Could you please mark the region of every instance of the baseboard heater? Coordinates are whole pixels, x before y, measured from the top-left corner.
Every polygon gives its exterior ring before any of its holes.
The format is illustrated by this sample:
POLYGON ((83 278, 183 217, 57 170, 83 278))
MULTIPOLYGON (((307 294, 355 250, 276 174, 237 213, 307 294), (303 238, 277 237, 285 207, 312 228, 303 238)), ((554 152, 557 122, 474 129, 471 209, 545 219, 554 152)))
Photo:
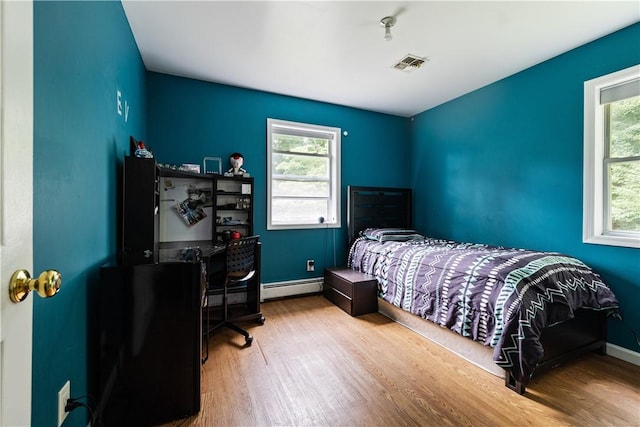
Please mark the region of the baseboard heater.
POLYGON ((322 286, 324 281, 323 277, 316 277, 318 278, 303 279, 288 281, 265 283, 261 284, 261 301, 272 299, 308 294, 313 293, 318 293, 322 291, 322 286))

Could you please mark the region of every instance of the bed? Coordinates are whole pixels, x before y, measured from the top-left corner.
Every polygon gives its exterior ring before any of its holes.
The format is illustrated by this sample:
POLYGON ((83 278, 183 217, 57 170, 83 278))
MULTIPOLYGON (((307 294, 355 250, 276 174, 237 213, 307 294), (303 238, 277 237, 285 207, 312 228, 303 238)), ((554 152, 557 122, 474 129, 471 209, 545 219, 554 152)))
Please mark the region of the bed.
POLYGON ((424 236, 412 229, 412 194, 411 189, 371 187, 349 187, 348 202, 349 267, 374 276, 378 284, 380 311, 414 329, 495 374, 502 372, 507 387, 523 395, 530 378, 571 358, 590 351, 605 352, 607 316, 618 315, 618 301, 599 275, 579 260, 564 254, 435 239, 424 236))

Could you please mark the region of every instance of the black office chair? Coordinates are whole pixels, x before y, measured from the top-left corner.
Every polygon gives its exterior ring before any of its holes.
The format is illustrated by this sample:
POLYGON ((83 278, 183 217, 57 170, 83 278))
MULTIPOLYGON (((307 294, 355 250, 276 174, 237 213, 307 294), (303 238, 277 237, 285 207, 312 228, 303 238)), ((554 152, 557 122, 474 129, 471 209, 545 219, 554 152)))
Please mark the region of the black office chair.
POLYGON ((231 322, 228 316, 228 300, 227 296, 229 287, 236 286, 253 278, 256 272, 256 250, 260 236, 251 236, 239 239, 234 239, 228 242, 226 249, 226 253, 225 274, 222 283, 210 283, 205 293, 206 300, 202 306, 206 311, 206 344, 207 348, 206 355, 203 362, 208 358, 208 339, 210 333, 219 328, 225 326, 231 328, 245 337, 245 342, 246 346, 250 346, 252 342, 253 338, 250 333, 231 322), (208 302, 208 297, 220 294, 220 285, 222 285, 222 302, 223 316, 221 320, 213 326, 210 326, 210 318, 208 302))

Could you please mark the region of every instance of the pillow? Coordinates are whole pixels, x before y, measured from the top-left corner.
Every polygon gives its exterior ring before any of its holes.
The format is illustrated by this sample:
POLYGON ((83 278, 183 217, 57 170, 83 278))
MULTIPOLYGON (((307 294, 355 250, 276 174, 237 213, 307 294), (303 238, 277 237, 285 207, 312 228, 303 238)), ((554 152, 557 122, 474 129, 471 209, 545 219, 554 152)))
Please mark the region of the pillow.
POLYGON ((394 228, 368 228, 361 232, 361 235, 370 240, 375 240, 380 242, 391 241, 407 241, 417 239, 423 239, 424 237, 416 231, 412 229, 394 228))

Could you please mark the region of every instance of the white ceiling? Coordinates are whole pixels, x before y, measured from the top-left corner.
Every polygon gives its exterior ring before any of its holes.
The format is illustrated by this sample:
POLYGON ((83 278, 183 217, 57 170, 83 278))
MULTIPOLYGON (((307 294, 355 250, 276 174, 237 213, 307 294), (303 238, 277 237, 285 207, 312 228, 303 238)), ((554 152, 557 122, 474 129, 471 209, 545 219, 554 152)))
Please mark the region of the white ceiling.
POLYGON ((175 1, 121 0, 147 70, 409 117, 541 62, 640 20, 640 3, 636 0, 613 1, 318 1, 175 1), (405 73, 391 67, 407 54, 411 54, 430 59, 419 69, 405 73), (393 40, 383 41, 384 30, 379 21, 386 15, 395 15, 398 21, 392 29, 393 40))

